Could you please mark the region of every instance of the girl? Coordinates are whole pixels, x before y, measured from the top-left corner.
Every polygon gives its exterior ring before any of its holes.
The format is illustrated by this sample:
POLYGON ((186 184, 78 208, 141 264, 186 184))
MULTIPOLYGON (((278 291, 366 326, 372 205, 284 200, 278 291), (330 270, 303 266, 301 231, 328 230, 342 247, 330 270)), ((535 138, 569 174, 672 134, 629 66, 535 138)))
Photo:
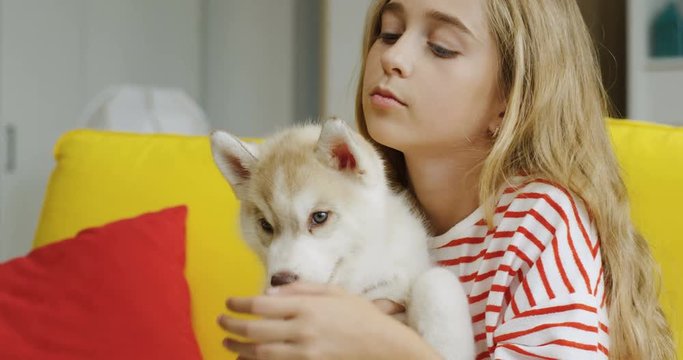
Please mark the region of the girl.
MULTIPOLYGON (((604 124, 607 104, 590 38, 574 0, 378 0, 370 9, 364 40, 363 73, 357 97, 357 120, 360 131, 381 149, 388 161, 393 183, 410 190, 437 235, 429 241, 435 258, 459 276, 469 297, 478 358, 566 358, 669 359, 675 357, 671 333, 658 304, 654 262, 644 239, 632 228, 627 196, 604 124)), ((231 310, 263 316, 260 320, 240 320, 222 316, 218 321, 227 331, 250 338, 249 343, 226 339, 225 346, 247 359, 425 359, 438 357, 418 335, 385 314, 401 311, 397 305, 383 300, 373 304, 334 287, 294 283, 269 296, 229 299, 231 310)))

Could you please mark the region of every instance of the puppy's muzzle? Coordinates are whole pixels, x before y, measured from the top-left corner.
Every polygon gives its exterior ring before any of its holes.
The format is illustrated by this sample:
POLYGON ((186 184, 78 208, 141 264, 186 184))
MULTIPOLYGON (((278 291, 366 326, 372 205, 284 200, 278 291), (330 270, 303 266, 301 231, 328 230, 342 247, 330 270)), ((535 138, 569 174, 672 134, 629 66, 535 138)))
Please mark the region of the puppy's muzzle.
POLYGON ((290 272, 282 271, 284 272, 279 272, 273 275, 270 282, 271 286, 275 287, 289 284, 294 282, 298 280, 299 276, 295 274, 290 272))

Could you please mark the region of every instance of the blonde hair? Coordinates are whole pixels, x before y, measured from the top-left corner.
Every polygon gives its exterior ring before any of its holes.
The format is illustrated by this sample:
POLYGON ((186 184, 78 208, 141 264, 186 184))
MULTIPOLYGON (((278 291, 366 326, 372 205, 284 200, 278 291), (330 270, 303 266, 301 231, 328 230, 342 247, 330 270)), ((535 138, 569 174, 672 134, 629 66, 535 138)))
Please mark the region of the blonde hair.
MULTIPOLYGON (((498 136, 482 166, 480 181, 480 197, 490 223, 493 216, 500 189, 512 176, 522 173, 547 179, 568 188, 585 201, 599 233, 610 327, 610 359, 674 359, 676 355, 671 331, 658 302, 659 285, 657 268, 647 243, 632 225, 627 192, 607 132, 605 120, 608 104, 591 38, 575 0, 486 0, 486 8, 491 35, 497 45, 500 61, 499 83, 507 100, 507 108, 498 136)), ((387 0, 376 0, 371 7, 366 22, 361 71, 362 75, 369 50, 378 37, 380 14, 387 0)), ((390 179, 399 186, 406 186, 407 176, 402 153, 375 142, 388 160, 390 179)), ((361 101, 362 80, 358 87, 356 110, 358 128, 364 136, 372 141, 367 129, 361 101)))

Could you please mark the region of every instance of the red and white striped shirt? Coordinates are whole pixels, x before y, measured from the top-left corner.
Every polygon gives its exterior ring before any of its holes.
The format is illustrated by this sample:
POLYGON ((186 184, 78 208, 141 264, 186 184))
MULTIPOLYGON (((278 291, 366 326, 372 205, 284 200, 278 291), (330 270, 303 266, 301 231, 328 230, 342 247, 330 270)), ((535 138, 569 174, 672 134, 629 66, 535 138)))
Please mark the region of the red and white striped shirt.
POLYGON ((562 187, 547 181, 517 178, 517 185, 506 189, 497 206, 492 230, 488 231, 482 207, 478 209, 443 235, 430 239, 431 253, 440 264, 450 269, 459 276, 469 299, 478 359, 492 358, 499 359, 583 359, 608 358, 608 322, 603 279, 603 272, 597 232, 581 199, 562 187))

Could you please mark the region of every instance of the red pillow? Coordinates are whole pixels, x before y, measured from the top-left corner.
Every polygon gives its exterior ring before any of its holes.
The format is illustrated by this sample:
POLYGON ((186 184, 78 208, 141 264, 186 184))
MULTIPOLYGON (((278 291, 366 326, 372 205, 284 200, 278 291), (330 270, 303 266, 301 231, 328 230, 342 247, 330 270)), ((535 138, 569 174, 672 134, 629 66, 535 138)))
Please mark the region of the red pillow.
POLYGON ((189 291, 184 275, 185 253, 185 222, 187 207, 180 206, 82 231, 76 237, 37 249, 25 256, 0 265, 0 359, 201 359, 200 353, 191 325, 189 291))

